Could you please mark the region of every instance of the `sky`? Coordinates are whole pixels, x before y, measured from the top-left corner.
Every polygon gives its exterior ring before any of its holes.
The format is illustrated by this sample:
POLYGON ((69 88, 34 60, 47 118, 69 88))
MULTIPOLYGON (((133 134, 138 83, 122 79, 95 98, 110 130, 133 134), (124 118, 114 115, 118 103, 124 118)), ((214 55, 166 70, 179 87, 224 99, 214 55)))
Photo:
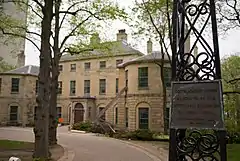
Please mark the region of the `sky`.
MULTIPOLYGON (((227 35, 225 35, 219 36, 219 49, 221 58, 237 52, 240 52, 240 45, 239 47, 240 39, 240 30, 230 30, 227 35)), ((109 40, 116 40, 116 35, 119 29, 126 29, 126 31, 128 35, 128 43, 133 46, 134 44, 134 48, 144 53, 145 55, 146 51, 146 42, 142 41, 137 43, 136 40, 132 39, 129 26, 118 20, 116 20, 112 25, 111 29, 107 29, 104 34, 108 37, 109 40)), ((25 49, 26 59, 26 65, 39 65, 39 53, 38 51, 30 42, 26 41, 25 49)), ((126 8, 126 9, 133 4, 134 0, 116 0, 114 1, 118 1, 121 6, 126 8)), ((160 49, 158 48, 157 47, 157 43, 153 43, 153 50, 156 51, 160 49)), ((148 38, 144 39, 147 41, 148 38)))

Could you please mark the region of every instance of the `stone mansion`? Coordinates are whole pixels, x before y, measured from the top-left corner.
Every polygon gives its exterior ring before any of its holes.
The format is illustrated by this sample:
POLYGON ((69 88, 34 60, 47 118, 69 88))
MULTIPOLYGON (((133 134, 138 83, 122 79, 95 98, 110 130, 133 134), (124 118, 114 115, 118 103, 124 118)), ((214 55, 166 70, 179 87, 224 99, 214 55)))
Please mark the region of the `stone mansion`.
MULTIPOLYGON (((57 107, 58 117, 63 119, 64 124, 71 124, 83 121, 94 121, 96 117, 101 110, 107 109, 102 118, 120 128, 125 128, 130 130, 143 129, 148 129, 156 131, 163 131, 164 126, 163 121, 162 92, 160 66, 155 62, 160 62, 162 57, 160 52, 153 52, 151 39, 147 43, 147 49, 148 53, 146 55, 127 44, 127 35, 125 30, 119 30, 116 41, 112 42, 111 48, 113 54, 102 53, 97 50, 89 51, 89 53, 81 56, 67 54, 62 56, 59 67, 60 72, 58 86, 58 94, 57 107)), ((34 115, 36 106, 37 82, 37 78, 39 70, 37 66, 28 65, 4 73, 0 73, 0 123, 3 125, 17 125, 24 126, 31 125, 34 121, 34 115)), ((170 68, 168 60, 165 60, 164 79, 167 87, 170 87, 170 68)))

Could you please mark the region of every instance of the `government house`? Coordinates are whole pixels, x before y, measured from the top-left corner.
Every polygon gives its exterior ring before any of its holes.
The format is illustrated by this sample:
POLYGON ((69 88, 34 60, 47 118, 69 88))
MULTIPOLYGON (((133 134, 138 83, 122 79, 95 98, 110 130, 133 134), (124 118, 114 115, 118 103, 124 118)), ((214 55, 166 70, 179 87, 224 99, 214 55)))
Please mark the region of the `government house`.
MULTIPOLYGON (((163 111, 163 105, 161 77, 159 62, 163 60, 161 53, 152 51, 152 43, 150 39, 147 42, 147 53, 144 54, 130 46, 127 42, 128 37, 125 30, 119 30, 116 36, 116 40, 110 43, 110 52, 104 52, 100 50, 93 50, 80 55, 73 55, 67 54, 62 56, 59 67, 60 72, 58 86, 57 114, 58 118, 62 118, 64 124, 71 124, 84 121, 94 121, 100 112, 104 111, 101 119, 113 124, 117 127, 130 130, 143 129, 148 129, 156 131, 163 131, 164 127, 164 118, 169 116, 164 116, 163 111)), ((27 65, 0 74, 0 121, 1 125, 14 125, 25 126, 32 125, 34 121, 35 109, 37 106, 36 102, 37 88, 37 78, 39 70, 38 66, 27 65)), ((165 85, 169 90, 171 71, 169 61, 166 57, 165 63, 164 74, 165 85)), ((101 43, 99 38, 95 34, 94 42, 101 43)), ((169 111, 169 102, 167 102, 167 111, 169 111)))

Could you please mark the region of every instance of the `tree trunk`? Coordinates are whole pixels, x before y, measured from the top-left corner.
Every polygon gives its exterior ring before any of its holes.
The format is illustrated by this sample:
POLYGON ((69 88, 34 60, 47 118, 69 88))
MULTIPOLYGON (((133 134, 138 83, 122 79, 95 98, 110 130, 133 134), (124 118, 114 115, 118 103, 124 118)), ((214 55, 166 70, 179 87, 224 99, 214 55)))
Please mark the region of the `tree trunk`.
POLYGON ((57 144, 57 123, 58 125, 57 116, 57 96, 58 80, 58 74, 56 73, 56 69, 53 69, 56 67, 52 67, 52 71, 51 88, 51 96, 50 105, 49 122, 49 145, 53 145, 57 144))
POLYGON ((168 130, 169 118, 165 117, 168 115, 167 112, 166 106, 167 102, 166 88, 165 84, 164 75, 164 68, 165 62, 164 64, 165 59, 164 48, 164 42, 159 41, 161 42, 158 44, 160 44, 162 56, 161 61, 159 66, 160 66, 161 82, 162 87, 162 91, 163 103, 162 101, 163 109, 163 114, 164 130, 164 134, 167 134, 168 132, 168 130))
POLYGON ((57 98, 58 82, 59 70, 58 68, 60 56, 59 41, 59 36, 60 32, 59 23, 60 16, 59 15, 59 11, 61 3, 61 0, 55 0, 55 24, 54 33, 55 31, 54 40, 54 48, 53 46, 54 57, 51 64, 52 68, 52 73, 51 86, 52 84, 51 91, 50 109, 49 118, 50 122, 49 123, 49 137, 48 135, 49 141, 49 145, 53 145, 57 144, 57 123, 58 125, 57 116, 57 98))
POLYGON ((51 54, 50 43, 51 29, 51 25, 53 10, 53 1, 51 0, 45 0, 45 4, 42 9, 43 13, 43 18, 41 24, 41 42, 40 63, 40 69, 38 79, 39 77, 39 87, 37 99, 36 99, 38 106, 36 109, 36 117, 34 131, 35 137, 35 141, 34 152, 33 157, 42 160, 46 160, 49 158, 48 135, 49 114, 50 84, 50 68, 51 54))
POLYGON ((163 113, 164 129, 164 134, 167 134, 168 132, 168 126, 169 122, 167 116, 168 115, 167 112, 166 106, 167 102, 166 87, 165 88, 164 73, 164 65, 162 65, 161 69, 160 67, 161 72, 160 70, 161 74, 161 81, 162 89, 162 93, 163 103, 162 101, 163 109, 163 113))

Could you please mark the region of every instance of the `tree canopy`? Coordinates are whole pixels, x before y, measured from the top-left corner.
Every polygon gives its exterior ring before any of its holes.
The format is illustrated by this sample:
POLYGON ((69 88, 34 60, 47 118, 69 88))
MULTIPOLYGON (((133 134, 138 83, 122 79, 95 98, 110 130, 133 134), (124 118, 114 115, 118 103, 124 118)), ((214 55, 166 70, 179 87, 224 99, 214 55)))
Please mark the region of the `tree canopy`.
POLYGON ((219 26, 220 30, 225 32, 231 29, 235 28, 239 28, 240 26, 240 4, 239 0, 218 0, 216 3, 217 14, 217 18, 219 23, 219 26))
POLYGON ((12 66, 7 63, 2 59, 4 58, 0 58, 0 72, 4 72, 14 69, 14 66, 12 66))
POLYGON ((233 131, 240 131, 240 82, 240 56, 238 55, 232 55, 222 60, 222 70, 223 86, 224 98, 224 102, 226 118, 226 123, 228 130, 233 131))

